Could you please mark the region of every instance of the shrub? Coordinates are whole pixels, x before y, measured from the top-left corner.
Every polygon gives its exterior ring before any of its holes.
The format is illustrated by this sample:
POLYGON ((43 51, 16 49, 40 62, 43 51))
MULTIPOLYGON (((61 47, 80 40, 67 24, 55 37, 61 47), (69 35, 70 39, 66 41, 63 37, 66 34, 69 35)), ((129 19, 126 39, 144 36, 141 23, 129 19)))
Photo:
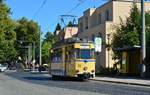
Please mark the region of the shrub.
POLYGON ((96 73, 96 75, 117 75, 118 74, 118 70, 114 68, 108 68, 100 67, 100 68, 96 73))

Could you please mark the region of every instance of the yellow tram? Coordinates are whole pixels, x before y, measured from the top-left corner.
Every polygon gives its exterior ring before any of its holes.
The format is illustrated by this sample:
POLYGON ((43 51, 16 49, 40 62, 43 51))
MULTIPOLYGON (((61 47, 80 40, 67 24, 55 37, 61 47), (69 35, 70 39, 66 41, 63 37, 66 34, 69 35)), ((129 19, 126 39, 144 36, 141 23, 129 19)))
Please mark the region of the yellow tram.
POLYGON ((50 73, 53 76, 77 77, 83 79, 87 79, 95 77, 95 65, 94 50, 94 46, 93 42, 73 42, 75 41, 71 42, 57 43, 59 45, 55 45, 51 50, 52 56, 51 56, 50 73))

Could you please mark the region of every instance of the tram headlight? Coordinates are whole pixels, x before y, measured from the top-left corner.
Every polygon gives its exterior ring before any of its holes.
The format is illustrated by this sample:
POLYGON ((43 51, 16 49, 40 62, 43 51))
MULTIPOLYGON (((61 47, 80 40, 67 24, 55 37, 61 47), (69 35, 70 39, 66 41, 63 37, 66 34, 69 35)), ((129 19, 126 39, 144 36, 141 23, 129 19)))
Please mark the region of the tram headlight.
POLYGON ((76 70, 76 73, 79 73, 79 70, 76 70))
POLYGON ((91 70, 92 73, 96 72, 94 71, 96 70, 91 70))
POLYGON ((86 71, 87 71, 88 67, 84 67, 83 70, 86 71))

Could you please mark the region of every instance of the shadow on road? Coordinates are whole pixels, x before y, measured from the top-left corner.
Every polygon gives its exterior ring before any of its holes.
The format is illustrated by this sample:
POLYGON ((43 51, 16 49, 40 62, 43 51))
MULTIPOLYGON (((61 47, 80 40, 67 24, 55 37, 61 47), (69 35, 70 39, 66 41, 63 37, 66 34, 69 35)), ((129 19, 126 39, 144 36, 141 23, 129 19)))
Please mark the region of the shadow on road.
POLYGON ((77 82, 85 82, 88 80, 77 79, 79 78, 65 77, 57 77, 59 76, 55 77, 51 77, 48 73, 36 73, 38 72, 34 73, 30 72, 26 72, 20 71, 22 72, 18 71, 20 72, 14 71, 11 71, 7 72, 4 74, 10 77, 24 81, 34 81, 32 82, 40 81, 42 82, 47 81, 61 81, 59 82, 63 81, 67 81, 70 82, 68 81, 77 82))
POLYGON ((48 77, 22 77, 27 80, 32 80, 37 81, 35 80, 42 81, 47 81, 52 79, 48 77))

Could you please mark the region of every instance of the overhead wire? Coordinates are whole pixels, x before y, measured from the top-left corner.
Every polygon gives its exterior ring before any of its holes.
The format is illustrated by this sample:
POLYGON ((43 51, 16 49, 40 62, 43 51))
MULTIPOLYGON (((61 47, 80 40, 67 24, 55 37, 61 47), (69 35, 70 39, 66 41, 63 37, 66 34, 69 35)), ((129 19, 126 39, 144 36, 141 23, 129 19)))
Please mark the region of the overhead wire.
MULTIPOLYGON (((65 13, 65 15, 67 15, 73 11, 81 5, 87 1, 88 0, 77 0, 80 2, 76 4, 75 7, 74 7, 65 13)), ((65 25, 66 25, 63 19, 60 17, 61 22, 65 25)), ((58 21, 59 20, 55 21, 52 25, 56 24, 58 21)))
POLYGON ((66 13, 65 15, 67 15, 73 11, 81 5, 87 1, 88 0, 77 0, 80 2, 76 4, 76 6, 71 9, 67 12, 66 13))
POLYGON ((44 0, 41 5, 35 13, 34 12, 33 18, 35 18, 44 6, 47 2, 47 0, 44 0))
MULTIPOLYGON (((65 15, 69 15, 70 13, 76 9, 81 5, 87 1, 88 0, 77 0, 80 2, 78 3, 71 9, 65 13, 65 15)), ((61 16, 61 20, 64 25, 66 25, 63 18, 61 16)))
MULTIPOLYGON (((66 11, 65 15, 69 15, 70 17, 69 13, 70 13, 76 9, 85 2, 88 0, 77 0, 80 2, 76 4, 75 7, 74 7, 67 12, 66 11)), ((69 30, 68 28, 68 30, 71 36, 73 36, 72 32, 73 28, 72 26, 69 30)), ((63 18, 61 18, 62 23, 66 26, 66 25, 63 18)), ((75 17, 74 20, 75 22, 75 17)))

